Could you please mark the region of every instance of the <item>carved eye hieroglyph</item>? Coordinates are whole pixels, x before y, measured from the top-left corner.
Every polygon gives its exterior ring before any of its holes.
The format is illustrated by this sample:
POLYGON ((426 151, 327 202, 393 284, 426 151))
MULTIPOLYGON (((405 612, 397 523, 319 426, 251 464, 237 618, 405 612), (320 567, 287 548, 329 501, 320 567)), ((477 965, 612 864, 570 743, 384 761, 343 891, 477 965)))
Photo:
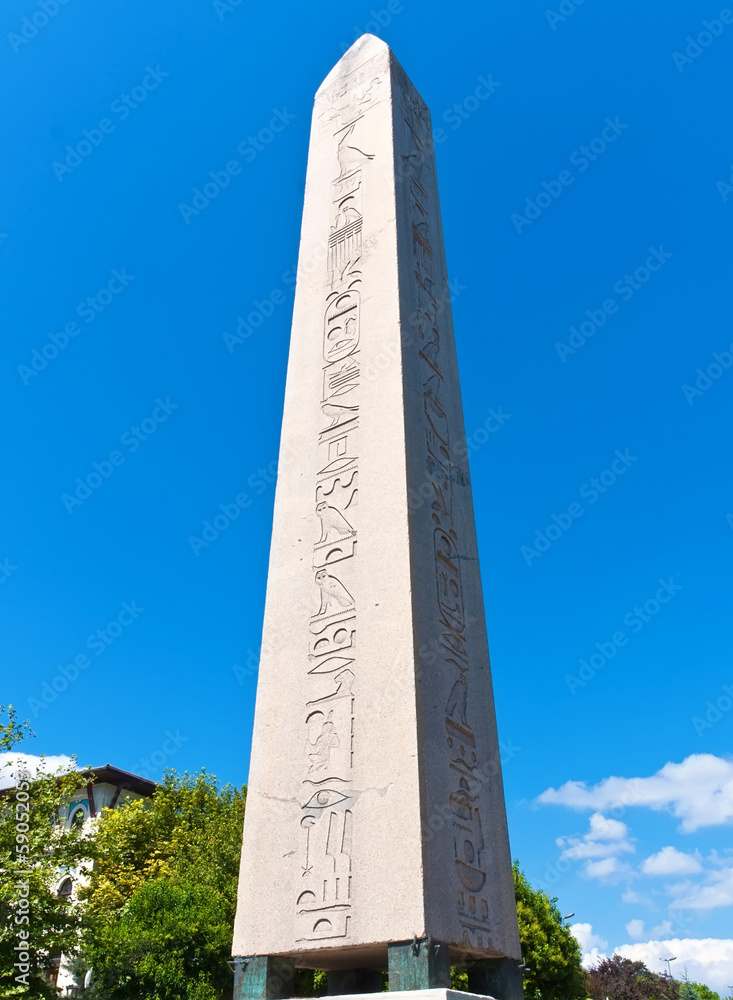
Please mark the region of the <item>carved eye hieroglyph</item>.
POLYGON ((306 809, 322 809, 335 806, 346 800, 348 797, 339 791, 331 789, 319 789, 303 807, 306 809))

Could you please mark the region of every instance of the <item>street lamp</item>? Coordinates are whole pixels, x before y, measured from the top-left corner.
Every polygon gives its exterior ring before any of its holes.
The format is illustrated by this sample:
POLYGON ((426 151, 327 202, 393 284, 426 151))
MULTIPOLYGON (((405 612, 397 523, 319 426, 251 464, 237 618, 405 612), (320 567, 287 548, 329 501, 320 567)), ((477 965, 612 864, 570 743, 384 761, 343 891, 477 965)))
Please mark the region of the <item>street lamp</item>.
POLYGON ((561 924, 566 920, 568 920, 574 916, 575 916, 575 912, 573 912, 561 917, 561 924))
POLYGON ((676 960, 676 956, 665 958, 660 956, 660 961, 667 963, 668 967, 668 975, 670 979, 674 977, 671 976, 671 962, 676 960))

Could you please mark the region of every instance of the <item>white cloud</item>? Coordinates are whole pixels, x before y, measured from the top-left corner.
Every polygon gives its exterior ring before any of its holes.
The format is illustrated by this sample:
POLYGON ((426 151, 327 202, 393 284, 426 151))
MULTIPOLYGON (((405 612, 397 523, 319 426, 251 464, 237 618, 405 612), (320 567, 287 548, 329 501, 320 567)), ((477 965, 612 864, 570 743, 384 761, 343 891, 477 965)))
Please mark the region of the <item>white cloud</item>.
POLYGON ((682 875, 696 874, 702 871, 702 866, 697 856, 681 852, 672 846, 665 846, 661 851, 648 857, 641 865, 641 871, 645 874, 659 876, 682 875))
MULTIPOLYGON (((673 973, 678 980, 686 969, 690 980, 705 983, 722 996, 727 996, 726 985, 733 982, 733 939, 719 939, 669 938, 665 932, 655 937, 655 931, 672 926, 666 921, 659 928, 655 928, 649 941, 622 945, 614 949, 612 953, 644 962, 651 970, 660 973, 668 971, 666 964, 660 960, 660 956, 676 956, 676 961, 671 964, 673 973)), ((580 944, 583 955, 582 963, 584 968, 591 968, 609 955, 608 941, 600 935, 595 933, 590 923, 576 923, 569 928, 580 944)), ((645 922, 632 919, 625 928, 631 937, 643 932, 645 922)))
POLYGON ((47 773, 51 773, 61 768, 65 770, 74 769, 76 765, 72 757, 65 755, 49 755, 42 758, 37 755, 9 751, 0 753, 0 788, 12 787, 16 782, 18 764, 22 763, 34 776, 43 763, 43 770, 47 773))
POLYGON ((633 890, 628 890, 623 893, 621 898, 624 903, 639 905, 646 905, 650 906, 653 905, 653 901, 649 898, 633 890))
POLYGON ((590 923, 585 923, 579 922, 571 925, 570 930, 573 935, 578 941, 581 947, 584 951, 588 951, 595 946, 604 949, 608 947, 608 941, 600 935, 595 934, 590 923))
POLYGON ((591 923, 577 923, 570 926, 570 930, 579 943, 583 954, 582 963, 584 968, 589 968, 607 957, 604 950, 608 948, 608 940, 594 933, 591 923))
POLYGON ((617 841, 624 840, 630 831, 628 826, 621 821, 607 818, 600 811, 592 814, 589 821, 590 825, 590 831, 586 838, 598 841, 617 841))
POLYGON ((572 808, 580 811, 588 809, 599 811, 629 807, 645 807, 659 811, 667 811, 681 820, 681 830, 691 832, 703 827, 733 823, 733 759, 726 759, 709 754, 693 754, 680 763, 669 762, 654 775, 643 778, 609 777, 590 787, 585 782, 569 781, 557 789, 549 788, 535 800, 542 805, 556 804, 572 808))
POLYGON ((674 938, 672 939, 652 940, 646 943, 624 944, 616 949, 616 953, 634 960, 641 960, 652 970, 660 973, 666 970, 666 964, 660 961, 660 955, 676 956, 676 961, 672 965, 673 974, 679 979, 686 967, 689 979, 704 983, 722 995, 727 995, 726 985, 733 982, 733 939, 708 939, 674 938))
POLYGON ((628 865, 620 863, 616 857, 610 857, 597 861, 589 861, 585 867, 583 873, 586 877, 602 880, 618 881, 618 879, 631 874, 631 870, 628 865))
POLYGON ((561 857, 566 857, 575 860, 606 858, 621 853, 634 851, 634 846, 627 842, 619 842, 611 844, 601 843, 570 837, 562 837, 557 840, 557 845, 564 848, 561 857))
POLYGON ((668 938, 672 932, 672 920, 665 920, 651 930, 651 937, 654 939, 668 938))
POLYGON ((675 897, 671 905, 672 909, 685 909, 706 910, 733 905, 733 866, 707 873, 705 884, 695 886, 689 883, 673 887, 673 893, 675 897))
POLYGON ((601 951, 598 947, 594 947, 590 951, 582 953, 581 966, 586 969, 591 969, 609 957, 607 953, 601 951))
POLYGON ((556 841, 557 845, 563 848, 561 857, 576 861, 582 860, 587 862, 584 873, 590 877, 603 877, 621 870, 621 866, 616 866, 612 862, 616 855, 635 851, 633 844, 627 837, 630 829, 623 823, 616 820, 609 820, 600 813, 594 813, 590 818, 588 832, 581 838, 577 836, 560 837, 556 841))

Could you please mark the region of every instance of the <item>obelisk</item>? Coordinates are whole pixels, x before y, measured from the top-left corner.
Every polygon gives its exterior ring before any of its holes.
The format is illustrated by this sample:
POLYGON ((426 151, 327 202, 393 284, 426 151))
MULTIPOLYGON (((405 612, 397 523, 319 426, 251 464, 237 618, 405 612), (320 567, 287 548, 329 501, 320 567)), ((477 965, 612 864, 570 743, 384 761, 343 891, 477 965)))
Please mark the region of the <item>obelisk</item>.
POLYGON ((520 951, 474 520, 429 111, 384 41, 365 34, 342 58, 318 90, 313 114, 275 506, 234 940, 235 998, 293 996, 292 967, 329 970, 330 993, 380 990, 379 970, 389 970, 390 989, 448 988, 450 963, 468 965, 471 990, 508 1000, 521 997, 520 951))

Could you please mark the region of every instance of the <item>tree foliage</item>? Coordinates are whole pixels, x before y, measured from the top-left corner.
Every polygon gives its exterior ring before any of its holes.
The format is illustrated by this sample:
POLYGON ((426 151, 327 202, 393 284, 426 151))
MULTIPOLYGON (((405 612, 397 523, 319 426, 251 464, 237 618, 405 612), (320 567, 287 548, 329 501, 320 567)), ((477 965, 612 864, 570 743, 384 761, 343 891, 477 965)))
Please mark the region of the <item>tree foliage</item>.
POLYGON ((674 979, 651 972, 642 961, 634 961, 615 954, 610 958, 603 959, 588 972, 588 996, 594 1000, 661 1000, 679 1000, 680 996, 679 983, 674 979))
POLYGON ((94 992, 111 1000, 218 1000, 233 981, 226 961, 230 958, 246 791, 227 786, 219 787, 215 778, 204 771, 198 774, 178 776, 169 771, 151 800, 139 800, 102 815, 92 850, 94 865, 88 887, 79 893, 85 909, 81 961, 93 970, 94 992))
MULTIPOLYGON (((19 761, 12 766, 17 785, 0 796, 0 868, 2 875, 0 894, 0 993, 3 997, 46 998, 58 995, 47 977, 54 967, 54 958, 77 945, 80 922, 79 911, 65 898, 58 897, 57 888, 65 870, 75 868, 88 851, 81 829, 75 826, 68 830, 62 822, 68 801, 78 789, 79 779, 75 773, 44 774, 43 757, 36 773, 27 772, 19 761)), ((14 709, 9 705, 7 722, 0 718, 0 746, 8 752, 31 733, 28 722, 18 723, 14 709)), ((0 705, 0 716, 6 711, 0 705)))
POLYGON ((0 704, 0 752, 6 752, 11 750, 13 746, 35 735, 31 728, 29 720, 17 721, 17 712, 12 704, 6 706, 0 704), (7 714, 7 721, 1 718, 7 714))
POLYGON ((524 993, 529 1000, 576 1000, 586 996, 585 977, 581 967, 582 956, 580 946, 568 927, 564 926, 556 901, 541 890, 533 889, 515 861, 513 870, 521 943, 525 966, 524 993))
POLYGON ((712 990, 707 985, 695 982, 689 979, 686 968, 679 985, 679 992, 680 1000, 720 1000, 719 994, 712 990))

